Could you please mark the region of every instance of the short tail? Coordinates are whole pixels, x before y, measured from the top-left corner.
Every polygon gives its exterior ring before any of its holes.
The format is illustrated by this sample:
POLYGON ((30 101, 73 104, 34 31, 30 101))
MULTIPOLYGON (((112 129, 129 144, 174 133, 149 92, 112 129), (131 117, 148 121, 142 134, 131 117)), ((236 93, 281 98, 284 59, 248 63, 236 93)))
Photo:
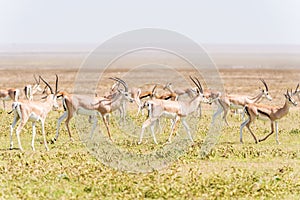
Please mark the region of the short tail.
POLYGON ((18 102, 13 102, 12 106, 12 110, 7 113, 10 114, 17 109, 17 107, 21 104, 18 102))

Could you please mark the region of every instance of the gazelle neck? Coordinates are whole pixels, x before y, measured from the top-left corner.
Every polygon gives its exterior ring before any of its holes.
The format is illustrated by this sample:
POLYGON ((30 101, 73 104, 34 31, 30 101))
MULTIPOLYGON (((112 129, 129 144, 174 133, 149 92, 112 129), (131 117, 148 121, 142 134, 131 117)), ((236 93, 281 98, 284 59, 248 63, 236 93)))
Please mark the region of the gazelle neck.
POLYGON ((251 102, 252 103, 258 103, 262 100, 263 92, 260 92, 260 93, 253 97, 249 97, 249 99, 251 102))

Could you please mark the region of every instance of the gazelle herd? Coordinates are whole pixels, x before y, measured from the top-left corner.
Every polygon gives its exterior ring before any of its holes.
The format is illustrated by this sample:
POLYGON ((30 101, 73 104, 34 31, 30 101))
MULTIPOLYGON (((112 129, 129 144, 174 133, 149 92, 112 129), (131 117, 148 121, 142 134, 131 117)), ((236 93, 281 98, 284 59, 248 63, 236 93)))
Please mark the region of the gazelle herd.
POLYGON ((56 74, 55 85, 55 91, 51 86, 41 75, 37 79, 34 75, 35 83, 33 86, 27 85, 24 90, 24 99, 19 89, 12 88, 4 90, 0 90, 0 98, 3 102, 3 107, 5 110, 5 101, 12 100, 12 109, 9 113, 14 113, 14 118, 10 128, 10 149, 13 148, 12 136, 15 125, 20 121, 16 133, 19 149, 23 150, 21 143, 20 134, 22 129, 28 121, 32 121, 32 138, 31 147, 35 151, 34 142, 36 131, 35 124, 40 120, 42 130, 43 140, 46 150, 49 150, 44 129, 47 115, 52 110, 57 110, 59 107, 57 100, 61 100, 63 105, 64 113, 58 118, 55 137, 51 140, 53 142, 57 141, 61 124, 64 120, 70 139, 73 140, 69 124, 71 119, 77 114, 82 115, 87 115, 93 123, 90 135, 91 138, 97 125, 98 117, 101 117, 107 131, 108 137, 112 142, 113 140, 109 125, 109 117, 112 112, 118 111, 120 115, 120 123, 125 123, 126 113, 126 103, 128 102, 137 104, 137 117, 143 108, 148 111, 147 119, 142 123, 138 144, 141 144, 145 130, 149 127, 154 141, 158 145, 154 130, 155 123, 159 123, 160 118, 166 118, 171 119, 171 130, 167 141, 170 143, 176 124, 180 120, 185 129, 189 139, 193 142, 193 138, 188 124, 187 117, 200 109, 201 116, 201 103, 216 104, 218 108, 211 118, 213 122, 223 112, 223 120, 228 125, 227 117, 228 113, 231 109, 242 109, 247 117, 240 127, 240 142, 243 143, 242 135, 245 125, 253 137, 256 143, 266 140, 274 131, 275 124, 276 142, 279 143, 278 134, 278 120, 287 115, 291 105, 296 106, 297 102, 293 98, 294 95, 300 97, 299 83, 295 91, 286 91, 285 98, 285 105, 278 107, 258 103, 264 98, 270 101, 272 100, 267 83, 262 78, 261 81, 264 87, 257 95, 253 96, 225 94, 215 90, 203 89, 199 80, 195 77, 189 77, 196 87, 192 88, 178 89, 173 89, 173 85, 169 82, 163 88, 164 94, 157 94, 157 85, 154 84, 152 90, 147 91, 136 87, 129 88, 126 82, 120 78, 116 77, 109 78, 115 82, 106 96, 93 96, 74 94, 58 90, 59 82, 58 77, 56 74), (257 119, 263 118, 269 120, 271 124, 271 132, 261 139, 257 139, 249 126, 257 119), (38 92, 46 95, 40 100, 33 100, 33 95, 38 92), (41 80, 45 85, 43 90, 40 84, 41 80), (184 98, 185 95, 188 99, 184 98))

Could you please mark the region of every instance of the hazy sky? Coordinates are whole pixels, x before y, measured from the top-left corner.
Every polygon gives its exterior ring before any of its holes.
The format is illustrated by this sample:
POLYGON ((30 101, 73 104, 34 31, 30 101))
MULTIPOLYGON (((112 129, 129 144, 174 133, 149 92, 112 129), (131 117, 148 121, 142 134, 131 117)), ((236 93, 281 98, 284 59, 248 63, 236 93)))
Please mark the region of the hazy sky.
POLYGON ((114 36, 123 32, 146 27, 169 29, 183 34, 200 43, 207 43, 226 44, 230 43, 239 44, 300 44, 300 1, 276 0, 253 0, 245 1, 237 0, 215 1, 217 0, 197 1, 153 0, 149 1, 136 0, 118 1, 111 0, 105 1, 94 1, 88 0, 84 1, 52 0, 43 1, 33 0, 25 0, 21 1, 13 0, 0 0, 0 44, 41 43, 100 43, 114 36))

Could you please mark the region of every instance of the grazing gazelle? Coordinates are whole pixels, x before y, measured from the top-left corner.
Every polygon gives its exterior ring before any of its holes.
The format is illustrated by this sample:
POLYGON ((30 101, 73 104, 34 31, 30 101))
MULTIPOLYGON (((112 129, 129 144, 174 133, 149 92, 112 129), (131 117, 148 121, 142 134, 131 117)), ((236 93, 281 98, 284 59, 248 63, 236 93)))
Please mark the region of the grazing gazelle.
POLYGON ((297 103, 292 97, 293 92, 289 93, 288 91, 284 94, 286 101, 285 99, 285 104, 281 107, 270 106, 259 104, 249 104, 245 106, 245 111, 249 118, 247 119, 241 124, 240 129, 240 142, 243 143, 242 134, 242 129, 246 126, 247 128, 250 132, 254 139, 256 144, 257 143, 266 140, 274 131, 274 124, 275 122, 276 141, 279 145, 278 132, 278 120, 282 118, 288 114, 291 105, 297 106, 297 103), (262 139, 257 140, 256 136, 254 134, 250 128, 251 123, 257 118, 265 118, 271 121, 271 132, 262 139))
MULTIPOLYGON (((110 95, 110 98, 100 97, 90 97, 86 95, 72 94, 63 91, 59 92, 57 96, 58 98, 62 97, 63 106, 65 111, 63 115, 58 118, 57 124, 57 128, 55 137, 51 140, 54 142, 58 139, 59 135, 59 130, 61 122, 65 119, 65 123, 70 139, 73 140, 69 126, 69 123, 75 114, 87 115, 89 116, 96 117, 100 113, 107 130, 108 134, 110 140, 112 140, 109 128, 108 119, 110 113, 118 109, 122 115, 121 117, 125 117, 125 113, 123 114, 125 111, 123 107, 124 106, 123 102, 127 100, 133 101, 128 92, 128 87, 126 83, 122 80, 115 77, 116 78, 109 78, 120 83, 125 87, 125 91, 120 90, 118 89, 116 93, 110 95)), ((91 132, 91 138, 95 128, 97 124, 97 120, 93 120, 93 124, 91 132)))
POLYGON ((58 109, 58 105, 56 101, 56 97, 58 82, 58 78, 56 74, 56 82, 55 93, 49 84, 40 76, 39 78, 49 87, 50 91, 45 98, 46 99, 44 102, 36 101, 28 101, 28 100, 16 102, 13 103, 11 112, 14 112, 14 119, 10 127, 10 149, 14 148, 13 147, 13 143, 12 138, 13 130, 16 124, 19 120, 21 121, 18 127, 17 126, 16 134, 20 150, 23 151, 20 138, 20 133, 22 129, 28 121, 32 121, 32 141, 31 146, 33 151, 35 150, 34 143, 36 132, 35 126, 37 121, 41 122, 42 131, 44 142, 45 147, 47 151, 49 150, 47 144, 44 127, 46 118, 49 112, 53 109, 58 109))
POLYGON ((187 133, 190 140, 193 141, 192 137, 190 133, 190 129, 185 119, 188 115, 194 112, 198 107, 201 101, 209 102, 204 96, 202 87, 199 80, 195 77, 196 81, 190 76, 190 78, 198 88, 197 94, 193 99, 186 101, 170 101, 158 99, 149 100, 145 103, 149 111, 149 116, 147 120, 143 123, 139 141, 138 144, 141 144, 143 136, 145 130, 149 125, 155 143, 158 144, 154 132, 154 123, 162 117, 164 117, 172 119, 171 132, 168 139, 168 142, 171 142, 171 137, 175 127, 176 122, 180 119, 185 128, 187 133))
POLYGON ((227 120, 227 116, 230 109, 243 109, 246 104, 257 103, 259 103, 264 97, 268 99, 270 102, 272 99, 272 98, 269 94, 268 86, 267 86, 266 82, 262 79, 260 79, 263 84, 264 84, 265 88, 265 90, 261 88, 261 92, 255 96, 253 97, 248 96, 244 95, 226 95, 222 97, 220 97, 216 103, 218 104, 218 110, 214 113, 213 117, 213 121, 214 121, 216 117, 224 111, 223 119, 228 126, 229 124, 227 120))

